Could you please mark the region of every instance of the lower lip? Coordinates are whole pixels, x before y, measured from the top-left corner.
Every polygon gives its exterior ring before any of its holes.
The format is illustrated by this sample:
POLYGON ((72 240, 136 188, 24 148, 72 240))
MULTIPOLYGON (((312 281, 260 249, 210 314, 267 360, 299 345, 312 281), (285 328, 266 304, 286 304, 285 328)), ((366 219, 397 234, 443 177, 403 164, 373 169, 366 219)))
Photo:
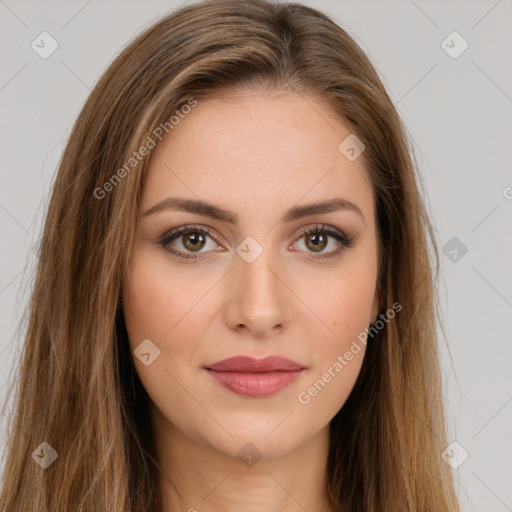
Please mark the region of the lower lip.
POLYGON ((276 393, 290 384, 298 378, 303 370, 263 372, 259 373, 253 372, 223 372, 206 369, 209 374, 219 382, 221 386, 239 395, 254 397, 262 397, 269 396, 276 393))

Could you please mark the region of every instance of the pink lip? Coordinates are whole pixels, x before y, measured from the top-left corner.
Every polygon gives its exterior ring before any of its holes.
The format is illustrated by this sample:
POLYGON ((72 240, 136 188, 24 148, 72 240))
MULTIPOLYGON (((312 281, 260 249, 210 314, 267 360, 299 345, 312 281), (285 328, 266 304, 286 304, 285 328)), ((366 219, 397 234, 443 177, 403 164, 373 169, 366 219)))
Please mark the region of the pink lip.
POLYGON ((222 360, 204 369, 218 381, 220 385, 231 391, 240 395, 255 397, 262 397, 271 395, 287 386, 297 379, 305 367, 291 360, 276 356, 271 356, 261 359, 256 359, 244 356, 240 356, 222 360))

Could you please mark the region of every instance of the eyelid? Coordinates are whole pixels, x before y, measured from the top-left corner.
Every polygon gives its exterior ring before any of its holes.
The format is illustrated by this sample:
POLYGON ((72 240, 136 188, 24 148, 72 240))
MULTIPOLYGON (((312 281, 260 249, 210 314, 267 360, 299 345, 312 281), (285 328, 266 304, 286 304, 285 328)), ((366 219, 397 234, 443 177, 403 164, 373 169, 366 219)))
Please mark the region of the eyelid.
POLYGON ((172 238, 176 239, 181 235, 185 233, 192 232, 198 232, 205 233, 217 242, 217 238, 223 241, 222 242, 227 244, 226 239, 221 235, 213 228, 207 225, 201 224, 187 224, 171 229, 167 229, 162 233, 158 236, 159 241, 172 238))

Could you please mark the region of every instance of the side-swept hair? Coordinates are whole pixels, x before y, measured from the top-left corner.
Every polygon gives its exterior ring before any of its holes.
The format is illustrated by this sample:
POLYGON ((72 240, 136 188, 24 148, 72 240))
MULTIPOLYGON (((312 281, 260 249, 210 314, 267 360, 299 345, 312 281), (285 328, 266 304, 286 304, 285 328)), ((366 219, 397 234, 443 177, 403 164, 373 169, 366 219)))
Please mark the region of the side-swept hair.
POLYGON ((404 307, 398 316, 369 341, 363 365, 352 394, 330 423, 331 442, 328 463, 328 492, 336 511, 371 512, 459 512, 450 467, 440 458, 446 443, 436 329, 439 308, 436 298, 439 258, 406 131, 371 61, 346 31, 321 12, 297 3, 274 3, 263 0, 211 0, 188 5, 158 21, 132 41, 107 69, 88 98, 72 130, 54 182, 43 232, 16 387, 15 408, 9 425, 0 506, 3 512, 136 512, 162 510, 157 482, 158 461, 147 424, 147 395, 133 367, 120 300, 123 275, 126 270, 151 151, 124 174, 104 197, 98 192, 164 122, 192 98, 199 102, 223 90, 245 91, 255 86, 314 95, 326 103, 365 145, 365 168, 374 190, 379 241, 379 288, 381 312, 397 302, 404 307), (44 470, 31 456, 44 441, 57 451, 59 457, 44 470))

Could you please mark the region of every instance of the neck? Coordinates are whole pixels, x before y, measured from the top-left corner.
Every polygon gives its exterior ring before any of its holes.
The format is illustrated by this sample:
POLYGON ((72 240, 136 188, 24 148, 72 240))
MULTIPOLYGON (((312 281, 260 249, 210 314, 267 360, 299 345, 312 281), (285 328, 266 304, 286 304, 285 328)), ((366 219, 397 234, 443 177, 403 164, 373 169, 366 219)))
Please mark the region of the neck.
MULTIPOLYGON (((213 447, 193 440, 173 425, 153 406, 152 411, 152 422, 160 467, 159 484, 162 496, 163 512, 178 510, 190 512, 238 512, 242 510, 246 512, 305 512, 334 512, 327 493, 326 469, 329 446, 329 435, 328 426, 292 451, 276 458, 264 457, 251 463, 250 457, 243 462, 241 458, 222 452, 213 447)), ((250 447, 247 454, 252 455, 250 447)))

